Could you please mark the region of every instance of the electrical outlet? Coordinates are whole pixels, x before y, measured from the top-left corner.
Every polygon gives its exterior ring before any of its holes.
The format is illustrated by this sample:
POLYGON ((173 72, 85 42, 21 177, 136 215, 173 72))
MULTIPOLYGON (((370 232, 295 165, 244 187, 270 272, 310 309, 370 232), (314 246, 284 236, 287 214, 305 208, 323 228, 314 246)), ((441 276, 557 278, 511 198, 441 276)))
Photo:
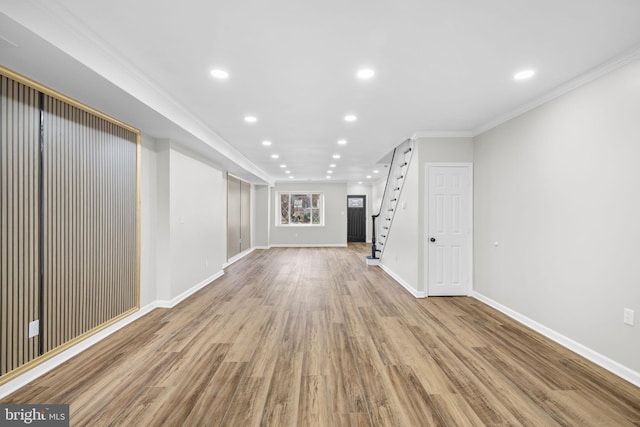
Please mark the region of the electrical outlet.
POLYGON ((630 309, 625 308, 624 311, 624 323, 629 325, 632 326, 634 325, 634 311, 630 309))
POLYGON ((28 330, 29 334, 28 337, 31 338, 39 335, 39 320, 34 320, 34 321, 28 323, 28 330))

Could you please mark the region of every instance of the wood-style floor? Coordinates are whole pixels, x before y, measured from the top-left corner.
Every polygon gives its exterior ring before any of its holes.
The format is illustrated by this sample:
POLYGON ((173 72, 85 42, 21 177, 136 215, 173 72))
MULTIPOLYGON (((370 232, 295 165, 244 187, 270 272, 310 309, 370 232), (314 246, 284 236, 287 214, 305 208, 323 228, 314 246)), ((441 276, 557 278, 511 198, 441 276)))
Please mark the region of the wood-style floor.
POLYGON ((415 299, 377 267, 366 267, 364 257, 368 249, 362 244, 343 248, 257 250, 228 268, 224 276, 172 309, 157 309, 7 398, 2 403, 69 403, 72 426, 262 426, 432 426, 528 425, 533 426, 640 426, 640 389, 620 379, 469 297, 415 299))

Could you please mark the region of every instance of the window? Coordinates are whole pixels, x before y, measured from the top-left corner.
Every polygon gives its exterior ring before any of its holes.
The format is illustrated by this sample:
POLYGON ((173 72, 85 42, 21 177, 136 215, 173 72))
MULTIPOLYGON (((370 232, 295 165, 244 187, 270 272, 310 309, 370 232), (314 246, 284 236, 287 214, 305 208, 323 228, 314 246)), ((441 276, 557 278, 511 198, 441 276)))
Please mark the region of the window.
POLYGON ((323 203, 323 193, 289 192, 281 192, 277 194, 278 208, 276 225, 281 226, 324 226, 323 203))

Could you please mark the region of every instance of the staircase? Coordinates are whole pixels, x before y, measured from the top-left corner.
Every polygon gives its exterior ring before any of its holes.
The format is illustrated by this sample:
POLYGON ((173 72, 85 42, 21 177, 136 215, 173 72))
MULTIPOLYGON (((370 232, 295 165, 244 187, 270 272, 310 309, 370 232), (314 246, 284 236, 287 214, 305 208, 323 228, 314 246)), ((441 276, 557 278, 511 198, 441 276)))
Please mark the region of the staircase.
POLYGON ((407 139, 394 150, 381 202, 380 208, 377 214, 372 215, 372 244, 371 255, 367 257, 367 265, 378 265, 384 251, 386 241, 390 231, 398 202, 413 151, 413 140, 407 139))

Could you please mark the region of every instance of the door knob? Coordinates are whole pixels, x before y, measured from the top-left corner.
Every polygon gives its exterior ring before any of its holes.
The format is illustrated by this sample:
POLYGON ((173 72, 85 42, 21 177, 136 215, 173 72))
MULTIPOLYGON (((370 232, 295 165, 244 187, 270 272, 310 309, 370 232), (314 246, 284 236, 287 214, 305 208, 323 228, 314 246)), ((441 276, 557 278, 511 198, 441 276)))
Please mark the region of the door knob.
POLYGON ((437 240, 433 237, 431 237, 430 240, 430 242, 434 242, 437 240))

